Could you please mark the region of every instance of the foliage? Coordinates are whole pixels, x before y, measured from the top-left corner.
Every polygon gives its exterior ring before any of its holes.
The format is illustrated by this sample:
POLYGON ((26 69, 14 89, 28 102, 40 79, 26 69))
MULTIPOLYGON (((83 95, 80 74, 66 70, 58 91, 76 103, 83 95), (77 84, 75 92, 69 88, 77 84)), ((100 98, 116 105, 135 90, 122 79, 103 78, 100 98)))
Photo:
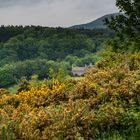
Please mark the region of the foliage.
POLYGON ((114 36, 111 31, 102 29, 88 30, 79 29, 79 30, 70 29, 56 28, 50 28, 37 26, 24 26, 26 27, 18 26, 1 26, 0 29, 0 87, 8 87, 13 85, 17 83, 22 77, 26 77, 28 80, 32 78, 30 77, 35 74, 39 76, 39 80, 48 77, 49 69, 53 69, 57 73, 59 68, 63 69, 65 75, 71 74, 70 73, 72 65, 83 66, 90 63, 94 64, 100 58, 98 55, 94 56, 96 52, 102 48, 104 42, 114 36))
MULTIPOLYGON (((23 90, 15 94, 12 94, 2 89, 0 91, 0 138, 8 138, 10 133, 13 139, 61 139, 86 139, 122 139, 126 140, 133 139, 138 139, 140 130, 140 86, 140 66, 139 53, 126 55, 122 54, 117 54, 111 51, 106 58, 98 63, 92 68, 88 70, 84 78, 79 81, 71 79, 65 79, 61 82, 55 79, 45 80, 39 85, 30 85, 28 90, 23 90)), ((33 75, 32 80, 33 83, 33 79, 37 82, 37 77, 33 75)))
POLYGON ((27 81, 25 77, 23 77, 20 82, 19 85, 19 87, 17 91, 19 92, 24 91, 28 91, 30 89, 30 85, 28 81, 27 81))
POLYGON ((114 43, 117 48, 120 48, 121 45, 121 50, 122 49, 126 48, 127 51, 129 45, 131 44, 131 46, 135 48, 133 48, 134 51, 139 50, 140 50, 139 46, 140 44, 140 4, 139 0, 117 0, 116 3, 117 7, 119 8, 122 13, 121 15, 117 16, 114 19, 113 16, 111 20, 107 19, 106 18, 106 23, 107 23, 109 27, 115 31, 119 37, 119 39, 116 39, 114 43), (125 42, 124 44, 123 42, 124 40, 125 42), (123 47, 121 44, 123 43, 123 47), (118 43, 119 41, 119 45, 118 43))
POLYGON ((31 79, 32 75, 38 75, 38 78, 41 79, 45 78, 49 76, 49 69, 53 69, 56 74, 59 70, 59 69, 63 69, 64 71, 64 75, 67 75, 70 71, 70 66, 68 62, 60 62, 48 61, 44 59, 36 59, 34 60, 26 60, 26 61, 8 64, 2 67, 0 67, 0 86, 1 88, 6 87, 10 85, 18 83, 18 82, 21 78, 22 77, 26 77, 28 80, 31 79))
POLYGON ((5 140, 19 139, 20 140, 43 140, 41 139, 50 140, 76 140, 103 139, 138 140, 140 136, 140 53, 138 48, 139 44, 139 33, 137 33, 139 26, 139 2, 136 0, 128 1, 122 0, 124 1, 117 0, 117 5, 125 12, 126 16, 121 16, 111 20, 113 20, 115 29, 119 29, 119 35, 123 37, 125 36, 125 42, 118 38, 110 42, 98 53, 96 53, 101 47, 104 40, 113 36, 109 33, 102 30, 95 30, 91 31, 87 30, 76 30, 57 28, 36 27, 32 26, 20 27, 0 27, 0 33, 4 36, 0 36, 0 88, 2 88, 15 83, 21 79, 17 93, 11 93, 4 89, 0 89, 0 139, 5 140), (84 77, 79 80, 68 78, 70 79, 65 78, 70 71, 72 65, 82 66, 91 63, 95 64, 92 68, 88 69, 84 77), (136 21, 138 22, 133 23, 129 20, 136 21), (40 82, 43 78, 47 78, 40 82), (117 50, 118 53, 113 52, 117 50), (135 28, 132 27, 136 24, 135 28), (136 48, 131 50, 132 47, 136 48), (26 76, 26 78, 20 78, 26 76))
POLYGON ((5 86, 12 84, 16 82, 16 79, 13 73, 14 73, 14 66, 10 65, 5 65, 5 67, 0 68, 0 87, 3 87, 3 85, 7 85, 5 86))
POLYGON ((125 15, 123 15, 117 16, 114 20, 113 18, 111 24, 110 22, 110 27, 114 29, 118 32, 120 32, 120 35, 127 35, 131 37, 134 36, 136 37, 139 33, 140 29, 140 4, 138 0, 130 0, 132 1, 124 0, 117 0, 116 4, 122 13, 123 11, 125 15))

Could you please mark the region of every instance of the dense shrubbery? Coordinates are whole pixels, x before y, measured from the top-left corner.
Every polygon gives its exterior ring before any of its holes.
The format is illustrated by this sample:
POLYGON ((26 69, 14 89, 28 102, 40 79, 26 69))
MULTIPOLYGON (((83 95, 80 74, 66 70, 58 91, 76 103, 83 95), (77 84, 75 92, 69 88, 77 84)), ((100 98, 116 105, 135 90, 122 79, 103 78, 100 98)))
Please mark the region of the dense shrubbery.
POLYGON ((24 84, 28 86, 28 87, 21 91, 15 94, 11 94, 3 89, 0 90, 0 138, 3 139, 56 139, 97 139, 103 136, 107 139, 112 136, 112 138, 116 137, 122 139, 138 139, 140 130, 140 86, 140 64, 139 53, 132 55, 116 54, 111 52, 105 59, 97 63, 93 68, 88 70, 84 78, 80 81, 76 81, 71 79, 61 80, 61 83, 57 80, 46 80, 38 85, 24 84))

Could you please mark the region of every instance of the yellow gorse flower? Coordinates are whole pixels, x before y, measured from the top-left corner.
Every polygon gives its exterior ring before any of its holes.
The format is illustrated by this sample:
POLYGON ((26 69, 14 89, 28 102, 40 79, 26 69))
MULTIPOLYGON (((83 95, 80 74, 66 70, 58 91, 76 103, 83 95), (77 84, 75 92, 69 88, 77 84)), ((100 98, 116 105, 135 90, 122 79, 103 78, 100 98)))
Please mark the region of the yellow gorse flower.
POLYGON ((47 85, 43 85, 39 87, 30 87, 32 88, 28 91, 23 91, 18 94, 18 96, 19 100, 23 103, 31 103, 36 99, 42 97, 40 98, 45 98, 50 95, 60 95, 61 97, 61 93, 62 94, 65 87, 66 86, 62 83, 60 84, 56 79, 55 81, 54 79, 53 84, 51 88, 47 85))

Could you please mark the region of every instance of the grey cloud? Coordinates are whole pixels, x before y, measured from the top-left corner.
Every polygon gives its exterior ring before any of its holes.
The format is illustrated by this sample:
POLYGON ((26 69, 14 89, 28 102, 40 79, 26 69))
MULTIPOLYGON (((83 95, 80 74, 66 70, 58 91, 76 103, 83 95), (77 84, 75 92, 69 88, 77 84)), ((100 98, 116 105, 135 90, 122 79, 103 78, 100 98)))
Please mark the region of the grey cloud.
POLYGON ((44 1, 48 3, 52 2, 54 0, 0 0, 0 7, 4 7, 15 6, 26 6, 33 5, 39 3, 44 2, 44 1))
POLYGON ((0 25, 29 25, 33 24, 33 25, 54 26, 70 26, 76 24, 84 23, 89 22, 97 18, 106 14, 117 12, 118 10, 115 6, 115 1, 117 0, 0 0, 0 25))

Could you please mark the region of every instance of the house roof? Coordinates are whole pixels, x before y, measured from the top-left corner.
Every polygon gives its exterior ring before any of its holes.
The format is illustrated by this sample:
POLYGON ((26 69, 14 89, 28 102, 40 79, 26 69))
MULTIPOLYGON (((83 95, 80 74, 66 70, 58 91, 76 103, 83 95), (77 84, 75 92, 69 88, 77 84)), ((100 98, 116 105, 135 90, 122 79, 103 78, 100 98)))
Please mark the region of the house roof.
POLYGON ((72 71, 83 71, 87 68, 83 67, 74 67, 73 66, 72 71))

